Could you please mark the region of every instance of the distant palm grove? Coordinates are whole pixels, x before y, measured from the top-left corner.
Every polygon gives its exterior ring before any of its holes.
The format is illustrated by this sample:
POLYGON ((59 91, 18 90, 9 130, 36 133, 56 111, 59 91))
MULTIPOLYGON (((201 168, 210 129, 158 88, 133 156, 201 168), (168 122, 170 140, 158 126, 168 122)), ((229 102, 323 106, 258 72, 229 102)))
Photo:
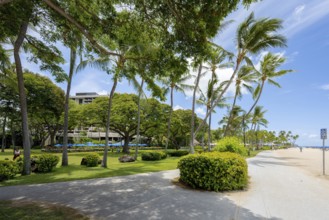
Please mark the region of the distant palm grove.
POLYGON ((271 85, 281 87, 275 79, 293 71, 280 68, 285 62, 285 57, 268 51, 272 48, 287 47, 286 39, 280 32, 282 21, 274 18, 258 18, 252 13, 238 26, 234 41, 236 46, 230 51, 214 42, 215 36, 220 35, 231 22, 224 19, 238 7, 247 7, 258 0, 222 0, 158 1, 126 0, 118 1, 100 0, 96 1, 46 0, 37 1, 23 0, 0 0, 0 115, 2 151, 11 146, 22 146, 24 150, 23 174, 27 175, 31 174, 31 146, 45 146, 45 141, 48 137, 54 146, 56 134, 60 131, 62 135, 62 166, 69 165, 68 146, 68 131, 78 127, 98 127, 106 134, 102 167, 108 167, 107 157, 109 146, 109 131, 118 133, 124 141, 123 151, 129 153, 129 142, 133 139, 136 144, 145 143, 166 149, 187 146, 193 155, 196 142, 209 151, 214 142, 224 137, 234 136, 239 138, 248 149, 289 145, 293 145, 298 137, 289 131, 276 132, 263 130, 267 125, 265 106, 258 105, 266 86, 271 85), (79 105, 69 99, 72 81, 87 67, 95 68, 104 72, 103 79, 110 82, 109 96, 96 98, 91 104, 79 105), (191 110, 174 110, 174 92, 188 92, 193 93, 191 110), (128 80, 134 87, 137 94, 120 94, 115 92, 121 80, 128 80), (23 56, 26 61, 39 65, 40 73, 33 73, 23 65, 23 56), (239 106, 241 100, 248 92, 253 98, 253 103, 249 106, 239 106), (203 105, 206 109, 205 118, 198 118, 195 112, 196 105, 203 105), (60 83, 67 85, 65 92, 46 77, 44 73, 50 74, 60 83), (200 80, 207 75, 209 79, 206 91, 201 91, 200 80), (224 68, 232 71, 224 82, 220 77, 224 68), (213 122, 217 122, 220 128, 214 129, 210 128, 213 122), (229 88, 234 88, 234 94, 227 95, 229 88), (214 112, 221 112, 221 118, 214 117, 214 112), (261 60, 251 59, 262 53, 261 60), (65 63, 69 66, 68 71, 63 70, 65 63), (164 104, 165 99, 169 101, 170 105, 164 104), (66 50, 59 50, 64 46, 66 50))

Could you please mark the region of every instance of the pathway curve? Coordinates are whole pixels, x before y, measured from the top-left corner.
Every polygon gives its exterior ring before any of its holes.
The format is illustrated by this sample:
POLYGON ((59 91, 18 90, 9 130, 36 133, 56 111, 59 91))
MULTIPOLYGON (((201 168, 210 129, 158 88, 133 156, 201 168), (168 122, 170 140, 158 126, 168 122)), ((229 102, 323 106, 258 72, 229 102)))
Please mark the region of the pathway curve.
POLYGON ((172 184, 171 180, 179 175, 177 170, 118 177, 57 183, 19 186, 0 187, 0 200, 29 200, 47 202, 70 206, 79 210, 95 219, 163 219, 174 220, 194 219, 211 220, 218 219, 222 220, 255 219, 286 219, 290 220, 315 219, 328 219, 329 213, 329 181, 307 175, 299 169, 290 164, 287 158, 281 158, 274 152, 265 152, 252 159, 248 159, 251 182, 248 191, 229 193, 220 193, 183 189, 172 184))

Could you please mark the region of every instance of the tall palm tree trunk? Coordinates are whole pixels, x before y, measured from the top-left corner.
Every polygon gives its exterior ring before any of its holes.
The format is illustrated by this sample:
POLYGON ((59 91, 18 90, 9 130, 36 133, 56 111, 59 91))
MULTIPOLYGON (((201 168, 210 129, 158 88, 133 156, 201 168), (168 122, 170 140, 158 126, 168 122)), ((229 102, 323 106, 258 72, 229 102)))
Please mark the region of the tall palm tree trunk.
POLYGON ((215 99, 214 103, 207 113, 203 121, 202 122, 194 132, 194 135, 196 135, 199 130, 204 126, 210 114, 214 109, 220 101, 227 90, 231 84, 239 69, 241 63, 244 57, 244 53, 240 53, 237 58, 236 66, 230 79, 222 91, 217 98, 218 99, 215 99))
POLYGON ((197 134, 194 134, 194 126, 195 122, 194 119, 195 119, 194 115, 195 111, 195 107, 196 93, 199 86, 199 82, 201 77, 202 66, 202 62, 201 61, 199 68, 193 93, 192 108, 191 126, 191 130, 190 145, 190 153, 193 154, 195 153, 194 148, 194 136, 197 134))
POLYGON ((136 131, 137 139, 137 144, 135 148, 135 160, 137 160, 138 154, 138 150, 140 142, 140 104, 141 96, 143 88, 144 83, 144 79, 142 79, 139 91, 138 102, 138 117, 137 132, 136 131))
POLYGON ((170 98, 171 96, 170 101, 171 102, 170 109, 168 122, 167 133, 167 138, 166 142, 165 151, 167 151, 170 137, 170 133, 171 121, 173 109, 173 95, 174 87, 172 86, 171 85, 170 98))
POLYGON ((107 163, 108 145, 109 140, 110 124, 110 119, 111 111, 112 101, 114 94, 118 81, 117 77, 116 79, 115 77, 114 80, 110 95, 109 99, 107 115, 106 127, 106 131, 105 144, 104 153, 102 163, 102 167, 107 168, 107 163))
POLYGON ((69 76, 68 80, 66 93, 65 100, 64 119, 64 125, 63 144, 62 162, 62 166, 68 166, 68 154, 67 150, 68 146, 68 123, 69 103, 69 98, 74 70, 76 59, 76 52, 75 48, 71 47, 70 60, 70 65, 69 76))
POLYGON ((22 174, 25 175, 30 175, 31 172, 30 167, 30 151, 31 145, 30 147, 29 130, 28 124, 27 105, 26 96, 24 84, 23 74, 23 70, 19 53, 19 51, 21 47, 25 37, 27 31, 28 25, 28 21, 23 21, 20 28, 19 33, 16 40, 14 44, 14 58, 16 67, 16 71, 18 84, 20 104, 20 108, 22 120, 23 141, 24 155, 23 170, 22 174))
POLYGON ((6 136, 6 129, 5 131, 6 125, 7 115, 5 115, 4 118, 2 130, 2 145, 1 152, 5 152, 5 148, 6 136))
POLYGON ((208 137, 208 150, 210 153, 211 149, 211 144, 212 140, 211 135, 211 126, 212 114, 210 114, 209 117, 209 122, 208 137))
MULTIPOLYGON (((248 113, 244 115, 242 121, 243 127, 244 127, 246 117, 250 114, 253 109, 254 109, 258 102, 262 93, 265 82, 266 81, 262 80, 262 84, 258 95, 254 103, 248 112, 248 113)), ((246 146, 246 139, 245 128, 243 128, 244 146, 246 146)))
POLYGON ((224 132, 224 137, 227 136, 227 132, 229 131, 230 124, 232 120, 233 116, 233 111, 236 104, 237 94, 238 94, 236 89, 234 100, 232 106, 232 108, 230 112, 229 118, 227 124, 227 125, 224 132))

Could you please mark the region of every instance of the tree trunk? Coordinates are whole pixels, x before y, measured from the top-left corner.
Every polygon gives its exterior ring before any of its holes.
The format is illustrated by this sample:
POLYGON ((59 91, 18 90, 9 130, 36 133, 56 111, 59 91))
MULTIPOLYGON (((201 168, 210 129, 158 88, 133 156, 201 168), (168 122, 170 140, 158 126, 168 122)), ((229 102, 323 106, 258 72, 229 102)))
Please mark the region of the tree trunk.
POLYGON ((234 100, 232 105, 232 109, 231 109, 229 117, 226 128, 225 129, 224 133, 224 137, 226 136, 228 131, 229 131, 229 127, 232 120, 234 107, 235 107, 237 96, 237 88, 236 90, 234 100))
POLYGON ((199 68, 193 93, 192 108, 191 126, 191 130, 190 147, 190 153, 193 154, 195 153, 194 148, 194 136, 197 134, 194 134, 194 123, 195 125, 194 119, 195 107, 196 93, 198 89, 199 85, 200 78, 201 76, 202 67, 202 63, 201 61, 199 68))
POLYGON ((222 98, 225 93, 232 82, 239 69, 241 63, 244 57, 244 54, 242 53, 240 53, 237 58, 237 61, 236 66, 232 75, 229 81, 226 85, 223 90, 214 102, 213 106, 210 108, 201 124, 200 124, 196 130, 195 129, 194 135, 196 135, 199 130, 203 127, 207 120, 210 114, 218 104, 222 98))
POLYGON ((16 145, 16 133, 14 127, 14 123, 12 119, 11 122, 11 135, 12 133, 11 137, 12 135, 11 139, 13 148, 15 149, 16 145))
POLYGON ((2 145, 1 152, 5 152, 6 138, 6 132, 5 127, 6 129, 6 123, 7 117, 5 114, 4 118, 2 130, 2 145))
POLYGON ((171 104, 170 107, 169 117, 168 121, 167 134, 167 138, 166 142, 165 151, 167 151, 170 137, 170 133, 171 121, 173 109, 173 92, 174 88, 175 87, 171 86, 170 99, 171 104))
MULTIPOLYGON (((243 118, 242 123, 244 127, 245 124, 245 119, 251 112, 257 104, 260 98, 264 85, 265 81, 263 79, 260 91, 258 96, 256 100, 248 112, 248 113, 243 116, 243 118)), ((244 146, 246 146, 245 133, 245 128, 243 129, 244 141, 244 146)))
POLYGON ((102 163, 102 167, 107 168, 107 163, 108 145, 109 140, 110 124, 110 119, 111 111, 112 101, 117 84, 117 78, 114 78, 114 80, 110 95, 109 99, 108 108, 107 116, 106 127, 106 133, 105 142, 104 153, 102 163))
POLYGON ((211 149, 211 122, 212 114, 210 114, 209 117, 209 122, 208 137, 208 150, 210 153, 211 149))
POLYGON ((67 153, 68 145, 68 124, 69 104, 69 99, 71 87, 72 79, 73 77, 76 60, 76 51, 74 47, 71 47, 70 56, 70 65, 69 76, 67 84, 66 94, 65 98, 64 117, 64 122, 63 145, 62 162, 62 166, 68 166, 68 151, 67 153))
POLYGON ((16 40, 14 44, 14 58, 16 67, 16 71, 18 84, 20 104, 20 106, 22 121, 23 142, 24 154, 23 170, 22 174, 25 175, 30 175, 31 172, 30 167, 30 150, 31 146, 30 146, 28 121, 27 108, 26 94, 25 91, 23 75, 23 70, 19 53, 19 51, 21 47, 25 37, 27 31, 28 25, 28 21, 23 21, 21 25, 19 33, 16 40))
POLYGON ((129 144, 130 138, 129 133, 127 134, 125 134, 124 139, 123 153, 129 154, 130 153, 129 148, 129 144))
POLYGON ((137 144, 135 148, 135 160, 137 160, 138 154, 138 150, 140 142, 140 102, 141 96, 143 89, 144 80, 143 78, 141 82, 140 89, 138 99, 138 117, 137 132, 136 131, 137 139, 137 144))

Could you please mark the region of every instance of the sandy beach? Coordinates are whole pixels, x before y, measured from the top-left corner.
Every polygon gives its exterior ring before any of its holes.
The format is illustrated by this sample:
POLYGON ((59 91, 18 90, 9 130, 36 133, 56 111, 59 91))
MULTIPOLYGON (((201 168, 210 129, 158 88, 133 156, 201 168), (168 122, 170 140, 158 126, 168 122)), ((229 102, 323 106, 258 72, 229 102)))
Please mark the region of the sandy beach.
POLYGON ((329 151, 325 151, 325 171, 326 175, 324 177, 323 172, 323 153, 322 149, 303 148, 301 153, 299 148, 291 148, 284 150, 280 150, 274 151, 274 154, 283 159, 289 164, 301 169, 307 174, 329 180, 329 151))

